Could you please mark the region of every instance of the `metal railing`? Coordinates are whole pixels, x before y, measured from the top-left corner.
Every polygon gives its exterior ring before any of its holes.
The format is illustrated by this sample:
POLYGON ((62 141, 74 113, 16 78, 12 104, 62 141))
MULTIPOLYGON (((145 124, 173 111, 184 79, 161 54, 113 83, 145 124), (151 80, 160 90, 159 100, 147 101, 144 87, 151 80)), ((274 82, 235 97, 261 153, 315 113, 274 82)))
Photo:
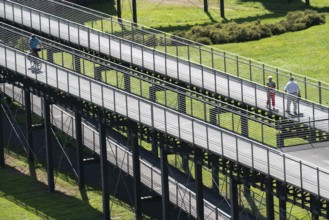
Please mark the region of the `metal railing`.
MULTIPOLYGON (((0 4, 4 5, 3 10, 0 9, 0 15, 6 19, 47 34, 60 38, 87 48, 91 48, 102 53, 106 53, 121 60, 127 60, 132 63, 138 63, 142 66, 153 68, 155 72, 161 72, 165 75, 187 83, 193 86, 197 86, 214 93, 234 99, 259 108, 265 108, 265 102, 261 100, 267 97, 267 88, 256 83, 253 83, 231 75, 221 73, 211 69, 176 58, 171 57, 156 51, 126 40, 105 34, 55 16, 9 1, 0 0, 0 4), (162 67, 158 62, 165 63, 162 67)), ((328 118, 329 112, 328 107, 322 106, 302 99, 299 103, 299 112, 303 112, 304 115, 313 119, 321 119, 328 118)), ((283 92, 276 91, 277 97, 277 108, 280 109, 282 115, 285 117, 287 97, 283 92)))
POLYGON ((108 33, 165 53, 174 57, 178 57, 204 66, 210 68, 224 72, 262 85, 266 85, 267 76, 272 75, 277 84, 278 90, 283 91, 285 85, 289 80, 289 76, 292 74, 301 87, 301 93, 302 97, 320 104, 329 106, 329 84, 318 80, 262 63, 225 51, 207 46, 157 30, 117 18, 104 13, 93 10, 64 0, 56 1, 52 1, 48 0, 41 3, 33 3, 33 1, 21 0, 12 0, 46 12, 90 27, 96 30, 108 33))
MULTIPOLYGON (((273 147, 281 147, 314 142, 324 140, 329 131, 328 127, 318 126, 323 129, 320 138, 310 138, 309 133, 316 128, 309 118, 306 123, 299 123, 305 126, 312 125, 309 130, 304 129, 304 133, 299 132, 300 138, 280 136, 281 130, 280 123, 287 124, 287 120, 276 120, 271 118, 271 115, 265 116, 255 112, 246 110, 234 105, 229 102, 223 102, 196 92, 190 91, 162 80, 106 60, 60 44, 41 37, 37 37, 43 42, 44 50, 40 52, 43 59, 58 65, 106 83, 118 88, 165 106, 171 109, 179 111, 193 117, 216 125, 222 128, 241 134, 254 140, 273 147), (277 139, 283 137, 286 139, 290 138, 292 141, 281 144, 277 139), (129 76, 129 80, 125 79, 125 76, 129 76), (79 63, 79 67, 77 69, 77 63, 79 63), (307 135, 308 139, 304 140, 307 135)), ((23 31, 0 22, 0 39, 5 44, 23 51, 27 50, 30 33, 23 31)), ((329 119, 321 121, 326 122, 329 126, 329 119)), ((290 119, 289 123, 293 124, 290 119)))
MULTIPOLYGON (((195 217, 196 217, 196 194, 192 191, 171 177, 168 178, 170 190, 169 193, 169 198, 172 203, 178 206, 187 213, 195 217)), ((132 153, 127 150, 125 146, 121 146, 118 142, 114 141, 110 138, 107 138, 107 155, 108 161, 123 171, 133 177, 133 164, 128 161, 132 161, 132 153)), ((51 123, 60 130, 64 132, 75 139, 74 115, 68 111, 54 105, 51 105, 51 115, 57 117, 51 117, 51 123)), ((146 186, 158 194, 162 196, 161 185, 161 170, 160 170, 141 158, 140 163, 141 171, 144 175, 141 175, 141 182, 146 186)), ((86 122, 82 122, 82 127, 83 139, 82 141, 84 146, 99 154, 99 134, 95 128, 90 126, 86 122)), ((230 219, 230 216, 217 207, 215 206, 205 199, 204 202, 204 214, 210 219, 216 220, 217 219, 230 219)), ((22 90, 14 87, 12 89, 5 86, 3 86, 2 91, 13 98, 20 104, 24 105, 24 100, 22 95, 22 90)), ((42 102, 41 98, 34 95, 31 97, 33 112, 42 117, 43 117, 42 102)))
MULTIPOLYGON (((107 110, 112 111, 137 122, 158 130, 205 150, 222 156, 280 180, 286 182, 311 193, 327 199, 329 198, 329 186, 326 184, 329 180, 329 173, 325 170, 272 149, 241 136, 214 126, 146 100, 116 89, 111 86, 95 81, 66 69, 61 68, 48 62, 41 60, 44 72, 41 74, 33 74, 28 70, 26 54, 14 49, 0 44, 0 53, 6 55, 0 57, 0 64, 4 69, 14 71, 27 79, 35 80, 47 86, 69 94, 75 97, 107 110), (285 168, 289 165, 289 169, 285 168)), ((1 73, 2 78, 7 70, 1 73)))

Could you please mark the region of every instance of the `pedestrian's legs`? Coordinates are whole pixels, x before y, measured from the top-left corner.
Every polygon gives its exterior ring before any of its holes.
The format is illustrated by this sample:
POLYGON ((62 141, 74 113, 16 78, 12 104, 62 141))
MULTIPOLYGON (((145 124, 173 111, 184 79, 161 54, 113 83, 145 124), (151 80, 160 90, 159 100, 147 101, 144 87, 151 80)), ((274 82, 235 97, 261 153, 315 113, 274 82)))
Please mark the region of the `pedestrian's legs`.
POLYGON ((289 94, 286 95, 287 99, 287 107, 286 111, 289 112, 290 112, 290 107, 292 99, 291 95, 289 94))
POLYGON ((272 102, 272 107, 275 108, 275 93, 270 93, 270 95, 272 102))

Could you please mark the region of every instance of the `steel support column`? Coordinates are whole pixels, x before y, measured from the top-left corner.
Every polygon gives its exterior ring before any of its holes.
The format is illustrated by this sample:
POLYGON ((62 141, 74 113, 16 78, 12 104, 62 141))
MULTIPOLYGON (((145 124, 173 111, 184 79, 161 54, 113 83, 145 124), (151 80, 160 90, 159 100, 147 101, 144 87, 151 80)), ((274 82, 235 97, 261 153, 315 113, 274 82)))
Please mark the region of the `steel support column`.
POLYGON ((206 12, 207 14, 208 10, 208 0, 204 0, 204 12, 206 12))
POLYGON ((33 163, 34 159, 33 152, 33 143, 32 124, 32 118, 30 92, 27 87, 26 89, 25 87, 24 94, 25 110, 26 128, 26 134, 28 146, 27 150, 28 152, 28 159, 29 163, 33 163))
POLYGON ((273 181, 271 177, 267 177, 266 197, 266 205, 267 219, 270 220, 274 220, 274 206, 273 189, 273 181))
POLYGON ((124 87, 125 91, 130 92, 131 88, 131 80, 129 79, 131 79, 130 75, 126 74, 124 74, 124 87))
POLYGON ((140 189, 141 191, 140 171, 139 149, 138 140, 138 127, 136 122, 131 122, 130 120, 128 130, 129 128, 129 134, 128 139, 130 139, 131 146, 132 150, 133 169, 134 179, 134 193, 135 211, 135 215, 136 219, 142 219, 141 200, 141 196, 140 189))
POLYGON ((164 137, 163 134, 160 134, 159 149, 160 147, 160 156, 161 176, 162 196, 162 219, 165 220, 169 220, 170 218, 169 196, 169 192, 168 173, 168 164, 167 151, 167 147, 164 141, 164 137))
POLYGON ((203 192, 202 171, 202 165, 203 155, 201 150, 195 149, 194 161, 195 169, 195 175, 196 193, 196 205, 197 219, 204 219, 204 211, 203 192))
POLYGON ((248 118, 244 116, 240 116, 241 122, 241 134, 246 137, 248 137, 249 132, 248 119, 248 118))
POLYGON ((152 142, 151 140, 152 144, 152 153, 153 155, 158 156, 158 135, 157 131, 153 130, 152 131, 151 133, 152 137, 152 142))
POLYGON ((239 214, 238 197, 238 191, 237 182, 233 176, 231 174, 230 179, 230 195, 231 213, 231 219, 234 220, 238 220, 239 218, 239 214))
POLYGON ((74 71, 80 73, 81 73, 81 68, 80 57, 75 55, 73 56, 74 62, 74 71))
POLYGON ((178 111, 185 114, 186 112, 186 95, 187 94, 183 93, 183 90, 179 90, 178 97, 178 111))
POLYGON ((83 157, 83 153, 82 134, 81 116, 80 109, 75 109, 75 134, 76 138, 77 156, 77 164, 78 178, 79 190, 80 190, 84 189, 85 185, 84 170, 83 157))
POLYGON ((137 5, 136 0, 132 0, 132 4, 133 16, 133 22, 136 23, 137 23, 137 5))
POLYGON ((48 191, 53 192, 54 192, 55 187, 54 182, 54 174, 53 157, 53 153, 51 133, 50 111, 50 106, 49 101, 46 96, 45 98, 44 96, 43 103, 44 116, 45 134, 46 154, 47 165, 48 181, 48 191))
POLYGON ((220 0, 220 14, 222 18, 225 18, 224 2, 224 0, 220 0))
POLYGON ((315 195, 310 195, 310 207, 312 216, 312 220, 317 220, 319 219, 320 209, 321 208, 320 201, 319 197, 313 196, 315 195))
POLYGON ((3 125, 4 121, 3 117, 4 118, 3 103, 3 94, 1 91, 0 98, 0 166, 4 166, 5 165, 4 148, 4 136, 3 131, 4 133, 3 125))
POLYGON ((287 219, 286 206, 286 201, 287 197, 286 190, 286 185, 284 183, 277 181, 276 185, 278 194, 279 202, 279 210, 280 220, 285 220, 287 219))
POLYGON ((100 114, 99 114, 100 119, 99 120, 99 137, 100 155, 101 175, 102 194, 103 214, 103 218, 107 220, 108 219, 110 219, 110 206, 109 202, 110 198, 109 189, 109 181, 108 166, 107 155, 106 136, 107 136, 106 129, 106 125, 102 115, 100 114))
POLYGON ((53 63, 54 62, 53 55, 54 51, 49 49, 47 51, 47 61, 53 63))
POLYGON ((219 160, 218 162, 219 158, 217 156, 212 154, 211 156, 211 160, 212 166, 211 165, 212 171, 212 189, 216 194, 219 193, 219 160))
POLYGON ((121 21, 122 16, 121 5, 121 0, 117 0, 117 15, 119 19, 117 20, 121 21))

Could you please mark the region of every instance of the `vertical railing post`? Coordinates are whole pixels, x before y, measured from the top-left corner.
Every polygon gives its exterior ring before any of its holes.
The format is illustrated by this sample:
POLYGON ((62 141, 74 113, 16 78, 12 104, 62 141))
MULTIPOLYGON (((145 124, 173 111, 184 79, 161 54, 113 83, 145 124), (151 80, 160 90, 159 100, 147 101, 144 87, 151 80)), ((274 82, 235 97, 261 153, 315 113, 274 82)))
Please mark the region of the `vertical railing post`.
POLYGON ((318 81, 319 95, 319 103, 322 104, 322 92, 321 81, 318 81))

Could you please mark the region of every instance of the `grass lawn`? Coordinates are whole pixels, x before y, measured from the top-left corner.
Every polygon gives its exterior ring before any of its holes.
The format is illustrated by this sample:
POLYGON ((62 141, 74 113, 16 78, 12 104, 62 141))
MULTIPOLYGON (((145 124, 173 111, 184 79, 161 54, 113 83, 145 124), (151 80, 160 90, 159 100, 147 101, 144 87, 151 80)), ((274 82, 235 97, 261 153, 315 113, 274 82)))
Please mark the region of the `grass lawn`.
MULTIPOLYGON (((56 192, 52 193, 48 193, 46 171, 42 168, 38 167, 34 172, 30 173, 28 166, 23 158, 11 153, 6 155, 6 165, 0 168, 0 219, 34 219, 94 219, 102 219, 102 200, 101 191, 91 187, 87 187, 86 190, 80 193, 76 182, 63 174, 57 173, 55 178, 56 188, 56 192)), ((134 213, 129 208, 111 196, 111 217, 121 219, 134 219, 134 213)))

